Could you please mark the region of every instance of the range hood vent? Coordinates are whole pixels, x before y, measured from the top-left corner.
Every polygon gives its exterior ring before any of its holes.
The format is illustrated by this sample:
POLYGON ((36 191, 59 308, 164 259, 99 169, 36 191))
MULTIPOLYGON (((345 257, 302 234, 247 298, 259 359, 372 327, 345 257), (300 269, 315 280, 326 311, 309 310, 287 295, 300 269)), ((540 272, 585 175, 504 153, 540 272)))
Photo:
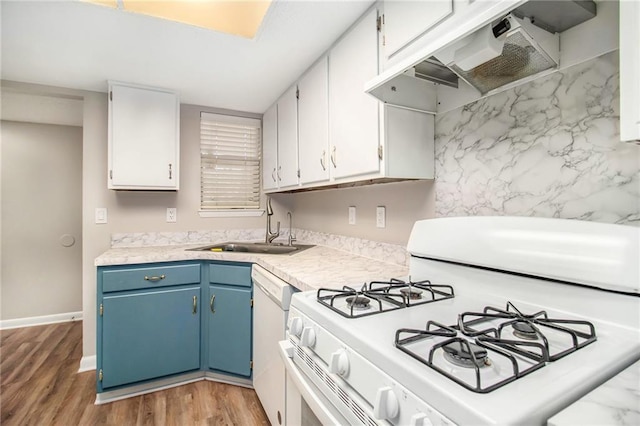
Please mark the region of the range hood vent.
MULTIPOLYGON (((596 16, 596 3, 591 0, 531 0, 511 10, 504 10, 491 21, 479 22, 474 32, 454 38, 437 50, 425 51, 424 59, 402 71, 394 66, 390 67, 387 78, 382 74, 370 83, 366 91, 384 102, 397 106, 429 112, 434 112, 432 105, 424 106, 427 102, 420 99, 419 93, 439 93, 438 86, 442 85, 459 89, 460 100, 474 101, 480 96, 490 95, 547 74, 559 68, 560 58, 560 33, 596 16)), ((469 15, 467 21, 454 23, 473 21, 474 16, 469 15)), ((444 37, 445 32, 439 31, 439 36, 444 37)), ((406 59, 416 59, 410 56, 406 59)))
POLYGON ((528 18, 521 20, 509 15, 494 24, 489 25, 466 37, 457 43, 433 55, 449 67, 453 72, 484 95, 498 88, 548 70, 556 69, 559 62, 559 36, 548 32, 533 25, 528 18))

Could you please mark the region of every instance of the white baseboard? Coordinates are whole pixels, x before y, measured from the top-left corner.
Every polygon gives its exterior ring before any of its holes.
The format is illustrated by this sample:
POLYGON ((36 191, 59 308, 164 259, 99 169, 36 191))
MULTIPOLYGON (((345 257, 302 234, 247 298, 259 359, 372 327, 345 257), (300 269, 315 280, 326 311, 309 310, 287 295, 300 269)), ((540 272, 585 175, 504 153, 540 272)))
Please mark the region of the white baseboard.
POLYGON ((95 355, 93 356, 83 356, 81 359, 79 368, 78 373, 95 370, 96 368, 97 363, 97 359, 95 355))
POLYGON ((77 312, 71 312, 56 314, 34 317, 21 318, 5 320, 0 321, 0 330, 17 328, 35 326, 65 322, 70 322, 82 320, 82 310, 77 312))

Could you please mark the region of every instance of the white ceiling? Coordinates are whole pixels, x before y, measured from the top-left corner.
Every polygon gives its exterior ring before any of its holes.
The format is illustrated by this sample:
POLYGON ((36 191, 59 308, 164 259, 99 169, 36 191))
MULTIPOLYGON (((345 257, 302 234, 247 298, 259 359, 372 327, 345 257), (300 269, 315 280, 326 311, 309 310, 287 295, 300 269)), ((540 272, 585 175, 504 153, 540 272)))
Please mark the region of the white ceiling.
POLYGON ((373 0, 325 1, 274 0, 255 39, 251 40, 168 21, 76 1, 0 1, 1 25, 1 79, 94 91, 106 91, 108 79, 168 88, 179 91, 182 103, 210 106, 259 113, 263 112, 372 4, 373 0))

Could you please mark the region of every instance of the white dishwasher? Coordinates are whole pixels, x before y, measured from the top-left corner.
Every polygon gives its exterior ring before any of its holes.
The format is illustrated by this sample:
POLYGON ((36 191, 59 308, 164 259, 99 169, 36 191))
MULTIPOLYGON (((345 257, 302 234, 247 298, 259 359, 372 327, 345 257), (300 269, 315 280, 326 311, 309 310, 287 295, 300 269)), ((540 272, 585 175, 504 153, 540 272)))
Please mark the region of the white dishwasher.
POLYGON ((285 367, 279 355, 279 346, 278 342, 284 340, 291 295, 298 290, 287 283, 261 267, 254 264, 252 268, 252 277, 254 285, 253 332, 253 386, 272 425, 281 425, 285 423, 285 367))

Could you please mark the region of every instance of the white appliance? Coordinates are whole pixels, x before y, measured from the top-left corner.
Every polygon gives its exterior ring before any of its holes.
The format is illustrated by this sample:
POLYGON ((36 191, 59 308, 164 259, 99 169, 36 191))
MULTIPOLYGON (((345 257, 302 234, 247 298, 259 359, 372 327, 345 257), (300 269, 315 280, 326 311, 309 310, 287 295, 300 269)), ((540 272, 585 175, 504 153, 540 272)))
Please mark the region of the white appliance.
POLYGON ((508 424, 540 424, 640 358, 640 228, 561 219, 499 217, 465 217, 419 221, 414 226, 407 249, 411 254, 409 282, 369 283, 362 288, 299 293, 293 296, 288 324, 288 339, 279 343, 289 376, 295 377, 305 401, 322 424, 383 425, 508 424))
POLYGON ((279 425, 284 424, 285 408, 285 372, 283 363, 278 354, 278 342, 285 338, 285 331, 291 295, 296 291, 296 289, 258 265, 254 264, 252 268, 252 277, 254 285, 253 334, 253 386, 272 425, 279 425))

